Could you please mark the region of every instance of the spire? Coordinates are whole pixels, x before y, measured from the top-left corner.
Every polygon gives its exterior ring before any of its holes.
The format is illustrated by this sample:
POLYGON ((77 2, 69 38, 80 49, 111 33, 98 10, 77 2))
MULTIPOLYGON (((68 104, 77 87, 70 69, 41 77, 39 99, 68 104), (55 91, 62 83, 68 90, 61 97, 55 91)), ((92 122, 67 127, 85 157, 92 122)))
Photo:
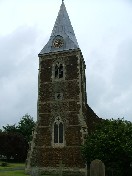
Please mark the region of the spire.
POLYGON ((44 47, 40 53, 41 54, 45 54, 51 52, 64 51, 66 50, 77 49, 79 48, 75 34, 69 18, 64 2, 64 0, 62 0, 62 2, 57 18, 51 34, 50 38, 48 42, 44 47), (56 38, 60 38, 60 40, 62 40, 61 46, 57 47, 53 44, 56 38))

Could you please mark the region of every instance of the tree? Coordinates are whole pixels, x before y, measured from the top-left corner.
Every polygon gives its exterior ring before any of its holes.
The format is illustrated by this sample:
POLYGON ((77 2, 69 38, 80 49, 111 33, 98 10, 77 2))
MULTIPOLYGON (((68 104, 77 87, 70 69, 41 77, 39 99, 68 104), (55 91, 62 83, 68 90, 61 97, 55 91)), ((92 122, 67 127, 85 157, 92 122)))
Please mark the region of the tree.
POLYGON ((14 133, 18 132, 18 126, 17 128, 16 124, 12 125, 7 124, 7 126, 3 126, 4 132, 11 133, 9 132, 14 133))
POLYGON ((122 175, 129 167, 130 169, 130 164, 132 161, 132 123, 123 119, 118 119, 116 120, 112 119, 110 120, 106 120, 102 121, 98 126, 97 124, 96 130, 89 135, 82 149, 83 154, 89 165, 92 160, 96 159, 100 159, 105 163, 106 167, 119 168, 120 168, 122 175))
POLYGON ((15 161, 25 161, 27 153, 28 148, 28 144, 24 138, 23 135, 19 134, 2 132, 1 134, 0 132, 0 155, 2 156, 6 156, 7 160, 10 160, 11 156, 15 161))
POLYGON ((22 134, 25 138, 28 143, 32 138, 32 131, 33 131, 35 126, 35 122, 34 122, 32 117, 30 115, 26 114, 25 114, 20 121, 19 120, 17 127, 16 124, 12 125, 7 124, 7 126, 3 126, 4 132, 11 133, 17 133, 22 134))
POLYGON ((31 141, 32 137, 32 131, 33 131, 35 126, 35 122, 34 122, 32 117, 30 115, 26 114, 22 117, 22 118, 18 124, 17 128, 18 128, 19 133, 21 133, 24 137, 25 135, 25 138, 27 142, 31 141))
POLYGON ((10 125, 8 124, 7 126, 3 126, 4 131, 0 133, 0 155, 6 156, 8 160, 9 159, 12 157, 13 157, 15 161, 23 161, 26 159, 27 153, 28 147, 29 149, 28 142, 31 140, 32 136, 32 131, 33 131, 35 126, 35 122, 34 122, 32 117, 30 115, 26 114, 25 114, 19 122, 18 125, 14 124, 15 125, 10 125))

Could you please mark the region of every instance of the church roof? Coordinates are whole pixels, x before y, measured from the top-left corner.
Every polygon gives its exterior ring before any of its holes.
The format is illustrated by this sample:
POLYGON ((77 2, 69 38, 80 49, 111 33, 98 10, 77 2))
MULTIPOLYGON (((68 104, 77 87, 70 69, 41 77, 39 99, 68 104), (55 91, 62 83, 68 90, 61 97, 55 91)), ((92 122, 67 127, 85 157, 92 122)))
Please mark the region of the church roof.
POLYGON ((86 120, 85 118, 88 129, 89 134, 90 133, 94 131, 97 124, 101 123, 101 122, 105 120, 103 119, 98 117, 88 104, 86 106, 87 110, 86 111, 86 120))
POLYGON ((69 18, 64 2, 62 0, 62 2, 57 18, 53 29, 49 40, 48 42, 41 51, 40 54, 46 54, 46 53, 62 51, 67 50, 71 50, 78 49, 79 47, 74 31, 69 18), (55 45, 53 44, 55 41, 55 39, 60 39, 62 41, 60 47, 55 47, 55 45))

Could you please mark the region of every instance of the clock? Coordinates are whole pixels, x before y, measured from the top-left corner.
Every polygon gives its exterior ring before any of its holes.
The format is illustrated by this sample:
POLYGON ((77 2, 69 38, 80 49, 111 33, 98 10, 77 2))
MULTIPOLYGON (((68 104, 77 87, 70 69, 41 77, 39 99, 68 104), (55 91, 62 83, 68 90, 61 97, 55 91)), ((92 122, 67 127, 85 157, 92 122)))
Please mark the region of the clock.
POLYGON ((55 39, 53 41, 53 47, 56 48, 61 48, 63 46, 64 42, 63 37, 59 36, 55 37, 55 39))

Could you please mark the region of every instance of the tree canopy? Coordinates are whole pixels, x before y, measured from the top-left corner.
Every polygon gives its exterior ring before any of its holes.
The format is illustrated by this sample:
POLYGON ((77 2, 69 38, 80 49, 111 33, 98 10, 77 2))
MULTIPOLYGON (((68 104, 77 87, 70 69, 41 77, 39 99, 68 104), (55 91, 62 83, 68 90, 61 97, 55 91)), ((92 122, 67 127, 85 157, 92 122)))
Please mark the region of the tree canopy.
POLYGON ((2 132, 1 134, 0 132, 0 154, 1 156, 5 156, 7 159, 8 161, 11 157, 16 161, 20 161, 18 162, 25 161, 27 155, 28 145, 28 144, 22 135, 20 134, 2 132))
POLYGON ((19 132, 24 136, 25 136, 25 137, 28 142, 31 141, 32 137, 32 131, 34 130, 35 124, 34 120, 33 119, 30 115, 26 114, 25 113, 25 117, 24 115, 18 124, 18 128, 17 126, 19 132))
POLYGON ((4 131, 0 130, 0 155, 5 157, 9 160, 11 157, 15 160, 13 161, 25 161, 27 154, 28 149, 29 147, 28 143, 31 141, 32 137, 32 131, 33 131, 35 126, 35 122, 34 122, 32 117, 30 115, 26 114, 20 119, 20 120, 17 126, 16 124, 12 125, 7 124, 7 126, 3 126, 3 130, 4 131))
POLYGON ((89 135, 82 149, 83 154, 88 163, 95 159, 99 159, 103 161, 107 167, 119 168, 123 170, 130 167, 130 163, 132 162, 132 123, 123 119, 118 119, 116 120, 112 119, 110 120, 105 120, 96 126, 96 130, 89 135))
POLYGON ((12 125, 7 124, 7 126, 3 126, 4 132, 11 133, 9 132, 14 133, 18 132, 18 128, 17 128, 16 124, 12 125))
POLYGON ((14 124, 15 125, 11 125, 7 124, 7 126, 3 126, 4 132, 11 133, 17 133, 22 134, 25 138, 28 143, 31 139, 32 137, 32 131, 34 130, 35 124, 34 120, 33 119, 30 115, 26 114, 20 119, 20 122, 19 120, 18 125, 14 124))

